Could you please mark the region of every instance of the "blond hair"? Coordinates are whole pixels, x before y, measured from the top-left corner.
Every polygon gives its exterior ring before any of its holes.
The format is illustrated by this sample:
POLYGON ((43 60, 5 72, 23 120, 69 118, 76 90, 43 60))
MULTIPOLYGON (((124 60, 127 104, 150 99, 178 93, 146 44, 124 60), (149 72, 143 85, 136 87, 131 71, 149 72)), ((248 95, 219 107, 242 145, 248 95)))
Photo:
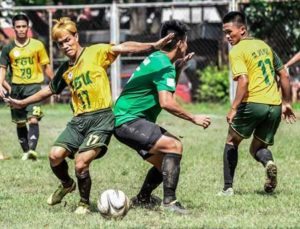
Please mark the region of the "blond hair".
POLYGON ((60 37, 63 32, 67 32, 73 35, 75 35, 77 32, 77 27, 75 23, 68 17, 63 17, 57 20, 56 19, 52 21, 55 23, 55 24, 52 29, 52 39, 55 41, 60 37))

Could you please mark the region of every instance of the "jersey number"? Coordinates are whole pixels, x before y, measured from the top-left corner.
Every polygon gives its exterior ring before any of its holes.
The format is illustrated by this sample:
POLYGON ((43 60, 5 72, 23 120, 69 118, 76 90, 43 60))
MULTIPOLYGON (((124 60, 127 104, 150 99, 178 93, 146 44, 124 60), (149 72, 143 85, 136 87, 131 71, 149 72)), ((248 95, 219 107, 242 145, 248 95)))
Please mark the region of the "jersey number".
POLYGON ((88 146, 96 144, 99 140, 99 136, 91 134, 91 136, 90 134, 88 140, 86 144, 88 146))
POLYGON ((90 101, 88 93, 88 91, 84 90, 85 91, 81 91, 78 95, 78 96, 80 100, 83 105, 83 109, 90 108, 90 101))
POLYGON ((26 79, 30 79, 32 75, 31 68, 24 68, 19 70, 21 70, 21 76, 23 79, 28 78, 26 79))
POLYGON ((272 76, 274 76, 274 69, 271 62, 269 58, 267 58, 263 61, 264 60, 260 60, 258 63, 258 68, 259 66, 261 70, 264 77, 264 81, 268 86, 270 83, 270 81, 269 76, 266 70, 266 65, 268 65, 270 69, 272 76))

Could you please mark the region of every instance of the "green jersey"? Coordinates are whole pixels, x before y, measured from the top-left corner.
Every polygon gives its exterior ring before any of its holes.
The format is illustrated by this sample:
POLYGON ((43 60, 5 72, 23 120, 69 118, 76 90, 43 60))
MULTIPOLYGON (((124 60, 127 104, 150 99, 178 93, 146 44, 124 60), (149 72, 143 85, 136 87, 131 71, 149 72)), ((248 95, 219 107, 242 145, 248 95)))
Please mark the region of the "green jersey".
POLYGON ((134 72, 128 82, 125 86, 120 96, 116 102, 114 109, 114 113, 116 118, 115 126, 119 126, 124 123, 139 118, 144 118, 152 122, 155 122, 161 110, 158 93, 160 91, 167 91, 174 92, 176 88, 176 73, 175 68, 166 54, 160 51, 156 51, 146 58, 134 72))

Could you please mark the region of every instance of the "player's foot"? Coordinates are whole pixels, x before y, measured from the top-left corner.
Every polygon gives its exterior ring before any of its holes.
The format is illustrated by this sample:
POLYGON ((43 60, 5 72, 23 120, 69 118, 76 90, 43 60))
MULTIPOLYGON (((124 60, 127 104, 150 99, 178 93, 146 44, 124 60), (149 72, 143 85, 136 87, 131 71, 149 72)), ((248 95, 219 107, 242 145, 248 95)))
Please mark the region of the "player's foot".
POLYGON ((80 201, 75 211, 73 212, 76 214, 80 214, 82 215, 90 213, 90 209, 89 208, 90 206, 88 204, 81 202, 80 201))
POLYGON ((183 207, 179 201, 175 200, 168 204, 164 204, 163 202, 162 207, 165 211, 167 211, 183 215, 189 214, 189 211, 183 207))
POLYGON ((233 188, 228 188, 228 189, 220 191, 217 195, 218 196, 223 196, 227 197, 232 196, 234 195, 234 191, 233 188))
POLYGON ((28 154, 30 155, 28 155, 29 159, 33 160, 37 160, 38 154, 37 152, 33 150, 29 150, 28 154))
POLYGON ((273 161, 269 161, 266 166, 265 168, 266 172, 266 177, 267 175, 266 181, 264 185, 264 188, 265 192, 270 193, 272 193, 275 189, 277 185, 277 167, 273 161))
POLYGON ((54 205, 60 203, 66 194, 69 193, 73 192, 76 188, 76 184, 74 180, 72 180, 73 182, 71 186, 66 188, 64 188, 62 184, 60 184, 57 190, 52 194, 50 196, 47 201, 48 204, 50 205, 54 205))
POLYGON ((22 160, 24 161, 29 160, 29 154, 27 151, 26 153, 24 152, 21 159, 22 160))
POLYGON ((4 156, 1 152, 0 154, 0 160, 7 160, 11 158, 7 156, 4 156))
POLYGON ((135 208, 136 207, 146 208, 151 209, 160 206, 162 201, 160 198, 154 195, 152 195, 148 198, 139 198, 138 196, 132 197, 130 203, 131 201, 131 207, 135 208))

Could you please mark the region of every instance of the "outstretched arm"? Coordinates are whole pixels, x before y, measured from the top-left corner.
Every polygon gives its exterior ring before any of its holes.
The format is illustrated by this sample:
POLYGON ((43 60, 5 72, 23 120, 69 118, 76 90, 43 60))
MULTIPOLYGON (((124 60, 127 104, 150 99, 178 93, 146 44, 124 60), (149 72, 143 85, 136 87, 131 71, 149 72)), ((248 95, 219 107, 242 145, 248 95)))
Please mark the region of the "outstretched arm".
POLYGON ((174 35, 172 32, 170 35, 169 33, 166 37, 162 38, 156 42, 150 43, 143 43, 131 41, 126 42, 116 45, 112 47, 112 51, 118 55, 119 54, 136 53, 145 52, 153 50, 158 50, 165 46, 167 44, 173 39, 174 35))
POLYGON ((197 125, 201 126, 205 129, 206 128, 210 125, 211 121, 209 117, 205 115, 194 115, 184 110, 176 101, 175 96, 172 92, 168 91, 160 91, 158 92, 159 96, 159 101, 161 108, 178 117, 189 121, 197 125))
POLYGON ((9 103, 10 106, 17 109, 20 109, 27 106, 27 105, 41 101, 47 98, 53 94, 49 86, 48 86, 34 94, 22 100, 20 100, 14 99, 10 97, 8 98, 4 98, 5 102, 9 103))
POLYGON ((299 52, 293 56, 285 65, 286 68, 288 68, 297 62, 300 61, 300 52, 299 52))

